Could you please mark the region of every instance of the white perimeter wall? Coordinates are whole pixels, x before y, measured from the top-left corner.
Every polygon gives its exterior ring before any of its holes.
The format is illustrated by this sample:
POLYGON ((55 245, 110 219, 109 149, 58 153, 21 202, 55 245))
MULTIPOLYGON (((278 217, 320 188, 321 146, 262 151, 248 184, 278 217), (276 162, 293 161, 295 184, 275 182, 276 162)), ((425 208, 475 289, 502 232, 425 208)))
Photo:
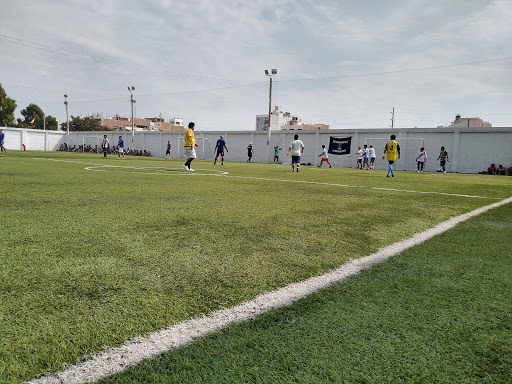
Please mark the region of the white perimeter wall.
MULTIPOLYGON (((268 132, 236 131, 218 132, 195 130, 195 135, 199 146, 197 150, 198 158, 213 160, 216 140, 223 134, 229 150, 225 157, 225 161, 246 161, 249 141, 253 143, 255 153, 252 161, 272 163, 273 159, 273 146, 279 144, 283 149, 280 155, 280 162, 289 163, 291 159, 285 155, 295 133, 305 143, 305 150, 300 162, 316 165, 320 163, 321 144, 329 145, 330 137, 352 137, 351 153, 356 152, 358 146, 362 146, 366 143, 373 144, 377 151, 376 169, 387 169, 386 161, 382 160, 383 144, 393 132, 401 146, 402 158, 395 164, 398 170, 416 170, 415 156, 419 149, 420 139, 424 139, 424 147, 428 154, 426 171, 435 171, 440 167, 436 160, 441 146, 445 146, 451 160, 447 168, 448 172, 476 173, 487 169, 491 163, 501 164, 507 167, 512 166, 512 128, 493 128, 440 128, 424 129, 420 128, 387 130, 381 129, 302 131, 273 131, 267 147, 268 132), (375 137, 382 139, 372 141, 375 137)), ((131 132, 72 132, 68 135, 61 131, 47 131, 11 128, 3 128, 5 135, 5 148, 13 150, 22 150, 22 144, 26 145, 27 150, 57 151, 62 143, 79 146, 85 142, 94 146, 106 134, 111 144, 116 144, 120 133, 123 137, 127 147, 139 150, 149 150, 152 156, 164 157, 167 141, 172 141, 172 158, 184 158, 183 145, 183 132, 137 132, 132 136, 131 132)), ((334 155, 330 154, 329 159, 334 167, 355 167, 355 155, 334 155)))

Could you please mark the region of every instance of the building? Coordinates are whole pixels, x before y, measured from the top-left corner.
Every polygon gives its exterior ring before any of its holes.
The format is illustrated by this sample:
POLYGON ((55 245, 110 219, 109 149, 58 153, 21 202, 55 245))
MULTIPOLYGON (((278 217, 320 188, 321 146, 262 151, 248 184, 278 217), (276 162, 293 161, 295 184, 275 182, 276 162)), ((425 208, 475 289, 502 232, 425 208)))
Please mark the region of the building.
POLYGON ((463 118, 462 119, 460 115, 457 115, 454 122, 447 127, 452 128, 465 128, 474 127, 478 128, 487 127, 493 127, 491 126, 493 125, 488 122, 484 121, 480 118, 476 117, 477 118, 463 118))
MULTIPOLYGON (((134 129, 137 131, 184 131, 183 120, 182 118, 173 118, 166 121, 161 117, 156 117, 152 118, 134 118, 134 129)), ((125 130, 130 131, 132 128, 132 123, 130 118, 122 117, 118 115, 108 118, 103 118, 103 115, 99 114, 94 114, 92 117, 100 122, 101 126, 106 126, 115 130, 125 130)))
MULTIPOLYGON (((281 130, 283 125, 284 127, 288 122, 292 120, 292 117, 290 113, 281 111, 280 106, 275 106, 274 110, 271 113, 271 125, 270 123, 271 130, 281 130)), ((267 131, 269 126, 268 119, 268 114, 262 115, 256 115, 256 131, 267 131)))
MULTIPOLYGON (((305 124, 297 117, 291 115, 290 112, 283 112, 279 106, 275 106, 274 110, 271 113, 271 130, 308 130, 329 129, 329 125, 323 124, 305 124)), ((256 115, 256 131, 267 131, 269 126, 268 121, 268 114, 263 115, 256 115)))

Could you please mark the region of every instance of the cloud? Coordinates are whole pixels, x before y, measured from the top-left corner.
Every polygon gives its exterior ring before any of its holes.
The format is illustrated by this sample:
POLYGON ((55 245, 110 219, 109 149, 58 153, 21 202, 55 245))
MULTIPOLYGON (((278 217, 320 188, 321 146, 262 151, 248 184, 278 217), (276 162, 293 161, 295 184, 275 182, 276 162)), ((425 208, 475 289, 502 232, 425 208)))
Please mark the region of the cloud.
POLYGON ((334 0, 289 0, 219 1, 193 0, 185 2, 166 0, 59 1, 6 0, 0 15, 0 33, 40 44, 35 46, 25 43, 7 43, 0 38, 0 65, 4 76, 0 82, 8 85, 21 108, 31 102, 41 105, 62 120, 62 93, 68 93, 76 115, 97 112, 126 114, 130 107, 126 85, 136 86, 137 112, 148 117, 162 112, 165 117, 189 117, 221 130, 231 118, 233 128, 254 129, 254 115, 264 113, 268 107, 268 80, 263 73, 264 69, 278 68, 278 74, 275 78, 274 103, 309 122, 338 124, 385 125, 392 107, 411 113, 410 124, 421 125, 416 115, 428 113, 432 124, 451 119, 455 109, 496 113, 511 97, 502 86, 510 84, 509 61, 452 70, 429 70, 372 76, 359 75, 423 68, 512 56, 509 41, 511 33, 512 4, 505 0, 452 0, 444 2, 415 0, 342 2, 334 0), (489 94, 498 96, 491 102, 475 102, 476 98, 489 94), (31 22, 20 24, 21 14, 31 22))

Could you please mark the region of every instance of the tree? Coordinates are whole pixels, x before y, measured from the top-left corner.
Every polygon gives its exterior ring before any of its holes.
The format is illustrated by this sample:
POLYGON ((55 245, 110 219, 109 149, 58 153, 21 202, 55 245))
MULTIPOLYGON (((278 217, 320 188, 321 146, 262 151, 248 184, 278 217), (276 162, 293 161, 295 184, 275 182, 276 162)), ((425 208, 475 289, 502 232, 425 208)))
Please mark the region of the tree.
MULTIPOLYGON (((83 117, 85 118, 72 116, 69 122, 69 131, 109 131, 113 129, 101 125, 100 121, 91 117, 83 117)), ((66 121, 61 124, 61 130, 67 130, 66 121)))
POLYGON ((4 89, 0 83, 0 126, 14 126, 16 125, 15 121, 14 112, 17 106, 15 100, 8 97, 4 89))
POLYGON ((50 115, 49 115, 45 117, 46 121, 36 119, 34 129, 39 129, 54 130, 58 130, 58 122, 56 118, 50 115))
POLYGON ((42 121, 44 114, 40 107, 35 104, 31 103, 24 109, 20 113, 24 118, 22 119, 18 118, 18 127, 23 128, 35 128, 35 120, 37 119, 42 121))
POLYGON ((58 123, 55 117, 50 115, 46 116, 40 107, 35 104, 30 103, 25 109, 20 112, 25 117, 22 119, 18 118, 18 127, 23 128, 54 130, 58 130, 58 123))

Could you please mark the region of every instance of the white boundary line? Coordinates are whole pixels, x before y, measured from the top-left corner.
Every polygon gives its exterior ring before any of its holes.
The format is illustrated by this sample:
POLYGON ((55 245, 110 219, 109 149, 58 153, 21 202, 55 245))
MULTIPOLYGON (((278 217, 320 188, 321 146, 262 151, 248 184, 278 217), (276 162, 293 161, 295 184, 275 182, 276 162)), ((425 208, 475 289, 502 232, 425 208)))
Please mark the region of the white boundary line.
MULTIPOLYGON (((251 179, 255 180, 276 181, 284 182, 299 183, 319 185, 336 186, 350 188, 359 188, 390 191, 410 193, 421 194, 432 194, 450 196, 472 198, 484 199, 493 200, 500 200, 500 198, 460 194, 455 194, 432 191, 422 191, 406 190, 389 188, 379 187, 373 187, 354 185, 349 185, 333 183, 319 182, 308 181, 300 180, 278 179, 265 178, 245 176, 225 175, 218 175, 223 177, 232 178, 251 179)), ((216 174, 211 176, 217 176, 216 174)))
POLYGON ((229 175, 227 171, 197 169, 197 171, 210 172, 213 173, 184 172, 177 168, 172 168, 172 171, 164 172, 164 170, 158 170, 158 168, 164 169, 167 167, 143 167, 116 165, 100 164, 66 160, 37 158, 33 158, 39 160, 48 160, 58 162, 64 162, 90 165, 93 167, 86 167, 83 169, 90 171, 118 173, 155 175, 168 174, 178 175, 219 176, 233 178, 270 181, 274 181, 318 185, 335 186, 347 188, 358 188, 389 191, 410 193, 419 194, 431 194, 458 197, 497 200, 501 198, 459 194, 455 194, 433 191, 418 191, 379 187, 372 187, 356 185, 349 185, 333 183, 319 182, 299 180, 283 179, 277 179, 257 177, 229 175), (119 168, 124 168, 140 170, 154 170, 154 172, 127 172, 119 170, 107 170, 106 167, 119 168))
POLYGON ((254 299, 231 308, 213 312, 209 316, 205 316, 180 323, 166 329, 151 334, 144 338, 140 337, 134 339, 117 348, 113 348, 92 356, 89 360, 69 367, 64 371, 28 382, 30 384, 71 384, 90 383, 122 371, 128 366, 137 364, 145 359, 153 358, 174 348, 180 347, 190 343, 195 339, 217 331, 231 325, 251 319, 268 311, 288 305, 334 283, 339 282, 391 257, 453 228, 458 224, 492 209, 512 202, 512 197, 504 200, 479 208, 468 213, 457 216, 439 224, 432 228, 403 241, 395 243, 381 249, 375 253, 357 260, 353 260, 326 274, 286 286, 275 291, 259 295, 254 299))

